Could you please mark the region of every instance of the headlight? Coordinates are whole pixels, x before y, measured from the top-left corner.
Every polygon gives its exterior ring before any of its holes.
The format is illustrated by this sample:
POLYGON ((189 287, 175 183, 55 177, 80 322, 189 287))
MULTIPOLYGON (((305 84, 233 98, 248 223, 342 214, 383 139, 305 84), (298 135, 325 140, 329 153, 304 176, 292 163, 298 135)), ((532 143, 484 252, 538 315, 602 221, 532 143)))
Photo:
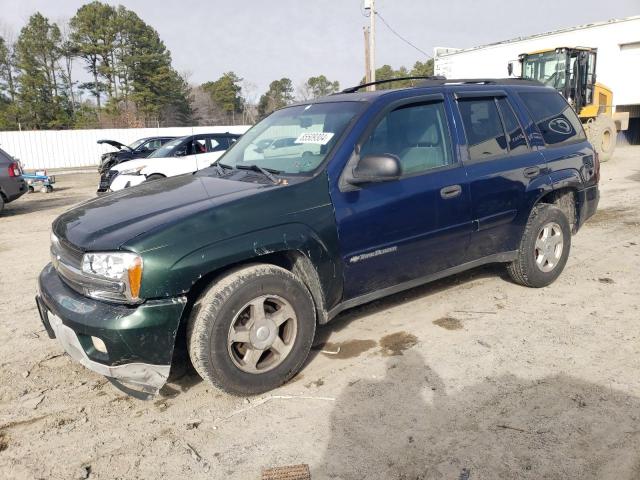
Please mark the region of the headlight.
POLYGON ((120 171, 119 174, 124 175, 141 175, 141 171, 145 168, 146 168, 146 165, 142 165, 144 166, 141 166, 129 169, 123 170, 120 171))
POLYGON ((141 301, 139 297, 143 268, 142 256, 129 252, 112 252, 110 253, 87 253, 83 255, 82 264, 82 273, 91 278, 106 280, 102 283, 96 281, 92 286, 90 281, 86 283, 86 293, 93 298, 116 301, 126 301, 132 304, 141 301))

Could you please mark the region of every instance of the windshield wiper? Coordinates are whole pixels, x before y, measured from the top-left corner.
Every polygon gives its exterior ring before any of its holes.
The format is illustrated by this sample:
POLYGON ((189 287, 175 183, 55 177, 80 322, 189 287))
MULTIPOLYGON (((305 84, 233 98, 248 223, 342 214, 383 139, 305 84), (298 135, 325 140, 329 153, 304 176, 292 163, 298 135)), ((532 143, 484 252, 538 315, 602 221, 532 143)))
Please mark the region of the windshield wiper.
POLYGON ((280 174, 281 171, 274 169, 261 167, 256 164, 250 164, 246 165, 236 165, 235 168, 242 170, 248 170, 255 171, 261 173, 265 176, 275 184, 280 184, 279 180, 275 178, 273 174, 280 174))
POLYGON ((231 166, 226 164, 219 163, 215 163, 210 166, 217 168, 216 169, 218 174, 220 175, 224 175, 226 169, 227 170, 232 170, 235 168, 231 166))

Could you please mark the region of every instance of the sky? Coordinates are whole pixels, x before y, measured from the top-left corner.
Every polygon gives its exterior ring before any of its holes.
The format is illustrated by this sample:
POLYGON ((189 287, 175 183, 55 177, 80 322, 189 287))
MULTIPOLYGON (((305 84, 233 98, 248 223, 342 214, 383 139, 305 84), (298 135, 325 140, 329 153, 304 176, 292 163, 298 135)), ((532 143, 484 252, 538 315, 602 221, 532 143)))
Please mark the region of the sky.
MULTIPOLYGON (((172 54, 174 67, 181 73, 188 73, 190 83, 197 84, 216 79, 224 72, 233 71, 250 84, 246 93, 257 98, 272 80, 287 77, 298 87, 310 76, 324 74, 331 80, 338 80, 343 87, 357 84, 364 75, 363 26, 370 22, 363 14, 363 0, 184 0, 180 1, 154 0, 123 0, 104 3, 121 4, 132 10, 157 30, 172 54)), ((376 8, 391 27, 420 49, 431 55, 435 46, 464 48, 577 25, 636 15, 640 15, 640 0, 536 0, 450 0, 446 1, 418 0, 376 0, 376 8)), ((0 33, 11 29, 16 35, 32 14, 39 11, 53 21, 68 20, 85 1, 75 0, 0 0, 0 33)), ((425 61, 427 57, 398 38, 378 19, 376 27, 376 65, 411 66, 418 60, 425 61)))

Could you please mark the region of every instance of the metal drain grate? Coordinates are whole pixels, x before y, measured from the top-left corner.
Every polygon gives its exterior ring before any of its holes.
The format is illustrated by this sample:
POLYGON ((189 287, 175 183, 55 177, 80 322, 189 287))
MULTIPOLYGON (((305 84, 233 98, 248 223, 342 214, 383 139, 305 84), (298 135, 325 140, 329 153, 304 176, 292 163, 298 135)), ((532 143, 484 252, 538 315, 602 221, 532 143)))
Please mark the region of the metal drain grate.
POLYGON ((281 467, 276 467, 262 470, 262 480, 311 480, 309 466, 306 464, 302 464, 298 465, 294 465, 281 467))

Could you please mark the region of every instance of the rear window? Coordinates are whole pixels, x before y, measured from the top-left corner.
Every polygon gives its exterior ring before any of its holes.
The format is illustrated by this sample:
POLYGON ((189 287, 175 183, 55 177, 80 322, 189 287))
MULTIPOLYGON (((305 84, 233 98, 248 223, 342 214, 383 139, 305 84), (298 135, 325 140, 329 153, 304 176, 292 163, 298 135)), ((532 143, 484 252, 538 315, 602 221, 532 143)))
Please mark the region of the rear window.
POLYGON ((586 138, 580 121, 577 115, 560 94, 554 91, 543 92, 520 92, 519 94, 537 126, 546 144, 550 146, 556 146, 585 140, 586 138))
POLYGON ((470 100, 460 100, 458 103, 464 126, 468 144, 470 160, 484 160, 508 154, 508 149, 506 136, 494 97, 470 100))

